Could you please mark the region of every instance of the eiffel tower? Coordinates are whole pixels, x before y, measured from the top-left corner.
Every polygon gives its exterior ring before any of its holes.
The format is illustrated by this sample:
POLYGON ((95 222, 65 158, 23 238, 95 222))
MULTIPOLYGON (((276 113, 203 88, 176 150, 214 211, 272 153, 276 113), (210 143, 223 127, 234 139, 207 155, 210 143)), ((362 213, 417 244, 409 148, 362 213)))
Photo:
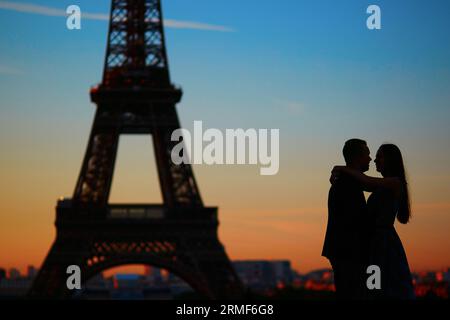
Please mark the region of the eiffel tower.
POLYGON ((165 269, 181 278, 203 297, 209 299, 243 298, 244 290, 217 235, 218 224, 217 207, 204 207, 190 164, 175 165, 171 160, 171 151, 176 142, 171 141, 171 133, 180 127, 175 105, 181 98, 183 91, 171 84, 167 58, 160 0, 112 0, 106 55, 102 82, 90 91, 91 100, 97 105, 96 112, 82 166, 72 199, 58 200, 56 208, 56 238, 29 292, 29 297, 46 298, 70 298, 73 292, 67 288, 67 267, 74 264, 80 267, 82 285, 93 276, 112 267, 129 264, 143 264, 165 269), (154 150, 163 200, 162 204, 108 204, 120 134, 150 134, 153 140, 154 150))

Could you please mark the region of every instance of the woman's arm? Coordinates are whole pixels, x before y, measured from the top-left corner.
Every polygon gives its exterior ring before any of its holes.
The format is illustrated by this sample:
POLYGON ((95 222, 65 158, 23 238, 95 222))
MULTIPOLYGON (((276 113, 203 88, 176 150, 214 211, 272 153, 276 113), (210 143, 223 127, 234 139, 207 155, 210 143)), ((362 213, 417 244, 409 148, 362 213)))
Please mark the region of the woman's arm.
POLYGON ((386 177, 382 178, 372 177, 366 175, 361 172, 346 166, 335 166, 331 172, 344 173, 349 175, 361 183, 364 189, 369 190, 373 190, 377 188, 385 188, 390 189, 396 192, 400 190, 401 185, 400 180, 396 177, 386 177))
MULTIPOLYGON (((334 170, 333 168, 333 172, 332 170, 330 178, 329 180, 332 185, 336 184, 338 182, 341 175, 341 171, 343 175, 344 174, 343 171, 339 170, 340 169, 334 170)), ((362 185, 361 184, 363 191, 369 192, 371 192, 375 191, 376 188, 375 188, 362 185)))

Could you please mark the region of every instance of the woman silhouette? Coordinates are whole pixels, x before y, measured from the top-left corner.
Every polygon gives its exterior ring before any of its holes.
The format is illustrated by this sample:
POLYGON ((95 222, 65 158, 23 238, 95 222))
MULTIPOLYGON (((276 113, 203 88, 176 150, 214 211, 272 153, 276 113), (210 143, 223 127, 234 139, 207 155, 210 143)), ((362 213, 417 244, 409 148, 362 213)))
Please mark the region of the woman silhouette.
POLYGON ((368 296, 373 298, 392 299, 415 299, 411 275, 406 255, 400 239, 394 227, 395 217, 402 224, 408 223, 411 215, 408 189, 402 155, 398 147, 393 144, 383 144, 377 151, 375 162, 377 171, 381 173, 383 178, 370 177, 360 172, 345 166, 334 166, 331 179, 332 183, 341 174, 347 174, 360 182, 364 190, 373 191, 367 202, 368 214, 374 226, 371 230, 369 250, 369 265, 377 265, 381 272, 381 290, 368 290, 368 296))

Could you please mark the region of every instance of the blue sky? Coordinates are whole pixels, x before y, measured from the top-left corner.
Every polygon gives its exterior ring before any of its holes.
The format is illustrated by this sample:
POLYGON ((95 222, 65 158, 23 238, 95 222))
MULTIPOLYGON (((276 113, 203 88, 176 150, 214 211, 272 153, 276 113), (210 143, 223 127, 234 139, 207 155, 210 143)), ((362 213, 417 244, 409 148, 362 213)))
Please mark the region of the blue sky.
MULTIPOLYGON (((203 117, 214 119, 218 109, 224 115, 222 123, 215 121, 214 125, 228 125, 230 120, 248 126, 250 117, 262 124, 277 122, 282 125, 292 118, 285 113, 301 111, 332 113, 338 110, 349 112, 357 116, 375 116, 381 110, 402 114, 406 111, 422 112, 424 103, 432 104, 431 108, 443 111, 449 82, 449 61, 450 45, 447 22, 450 4, 446 1, 377 1, 382 10, 382 31, 369 31, 365 26, 367 1, 283 1, 199 1, 169 0, 163 2, 165 18, 186 21, 193 21, 232 28, 236 32, 220 32, 197 30, 167 29, 167 44, 173 81, 183 86, 185 93, 183 103, 189 106, 179 109, 182 115, 187 108, 198 108, 203 117), (278 110, 283 102, 287 110, 278 110), (234 117, 235 112, 246 117, 234 117), (376 94, 376 101, 368 101, 376 94), (408 105, 407 109, 402 108, 403 103, 408 105)), ((66 104, 67 92, 74 92, 70 104, 82 113, 90 109, 80 107, 88 98, 86 91, 88 86, 97 83, 101 77, 107 28, 107 21, 84 20, 82 31, 70 31, 65 29, 65 18, 29 14, 0 9, 0 52, 1 66, 14 74, 1 74, 3 101, 17 101, 17 89, 24 86, 41 94, 50 84, 54 91, 48 104, 61 105, 66 104)), ((108 13, 110 1, 35 1, 25 2, 64 10, 68 4, 78 4, 84 12, 108 13)), ((181 118, 188 120, 189 114, 196 115, 192 109, 181 118)))
MULTIPOLYGON (((178 107, 182 124, 189 128, 194 120, 203 120, 208 127, 232 127, 280 128, 284 153, 290 155, 300 154, 315 145, 318 150, 333 147, 334 154, 346 138, 359 135, 379 144, 386 140, 407 144, 419 154, 425 150, 440 155, 439 161, 448 159, 448 152, 430 145, 448 145, 450 74, 450 36, 448 29, 450 3, 446 1, 254 1, 168 0, 163 2, 165 19, 195 22, 230 28, 233 32, 167 28, 166 35, 172 80, 184 88, 184 98, 178 107), (382 9, 382 30, 370 31, 365 27, 367 5, 377 3, 382 9)), ((0 87, 3 140, 11 135, 10 125, 32 133, 34 125, 43 139, 55 132, 54 139, 61 138, 56 132, 69 128, 86 139, 94 110, 89 100, 88 88, 101 80, 107 29, 107 21, 83 20, 81 31, 70 31, 65 28, 65 18, 0 9, 0 87)), ((57 1, 13 1, 62 10, 71 4, 78 4, 83 12, 108 14, 110 1, 57 1)), ((439 162, 435 170, 442 170, 443 163, 439 162)))

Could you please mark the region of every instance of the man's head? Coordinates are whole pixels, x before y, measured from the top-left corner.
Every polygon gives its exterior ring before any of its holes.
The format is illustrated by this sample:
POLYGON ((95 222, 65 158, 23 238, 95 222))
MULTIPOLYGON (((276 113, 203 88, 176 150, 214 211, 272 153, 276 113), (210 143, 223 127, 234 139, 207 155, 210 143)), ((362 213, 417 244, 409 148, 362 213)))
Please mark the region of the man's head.
POLYGON ((366 141, 359 139, 351 139, 345 142, 343 149, 343 155, 347 165, 348 166, 357 170, 364 172, 368 170, 371 159, 370 155, 370 151, 367 145, 366 141))

